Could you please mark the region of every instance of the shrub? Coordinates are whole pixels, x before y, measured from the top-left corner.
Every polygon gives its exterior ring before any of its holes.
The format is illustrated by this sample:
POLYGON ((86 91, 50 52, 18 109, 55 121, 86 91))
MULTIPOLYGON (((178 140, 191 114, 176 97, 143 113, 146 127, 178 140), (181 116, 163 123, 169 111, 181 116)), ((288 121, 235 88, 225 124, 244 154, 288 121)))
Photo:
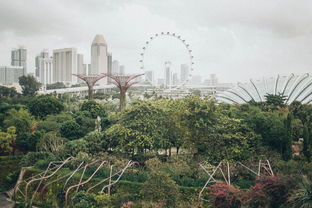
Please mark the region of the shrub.
POLYGON ((22 158, 21 165, 24 167, 30 166, 34 165, 37 161, 41 160, 45 160, 47 159, 52 160, 56 159, 54 155, 50 153, 46 152, 29 152, 22 158))
POLYGON ((274 207, 278 207, 286 202, 289 196, 289 194, 294 185, 294 180, 290 177, 277 175, 279 176, 275 176, 263 177, 257 178, 256 185, 251 187, 251 191, 246 195, 249 199, 247 203, 248 203, 249 207, 259 208, 262 207, 268 206, 274 208, 274 207))
POLYGON ((209 201, 212 206, 216 208, 237 208, 241 207, 242 201, 242 199, 241 194, 239 189, 231 185, 223 184, 215 184, 210 186, 209 186, 208 190, 209 196, 209 201))
POLYGON ((86 152, 88 151, 87 147, 87 143, 86 141, 82 139, 80 139, 76 140, 70 141, 65 144, 64 151, 65 156, 75 156, 80 152, 86 152))

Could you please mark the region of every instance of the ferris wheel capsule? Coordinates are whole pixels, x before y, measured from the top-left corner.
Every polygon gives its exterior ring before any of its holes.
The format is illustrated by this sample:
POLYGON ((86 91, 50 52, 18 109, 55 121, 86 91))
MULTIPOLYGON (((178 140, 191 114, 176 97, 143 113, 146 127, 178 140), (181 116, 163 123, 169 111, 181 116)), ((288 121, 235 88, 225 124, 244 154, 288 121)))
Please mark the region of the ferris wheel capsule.
POLYGON ((159 34, 155 34, 156 38, 158 35, 159 34))
POLYGON ((171 33, 167 32, 168 35, 171 33))
POLYGON ((161 32, 161 35, 165 34, 163 33, 165 32, 161 32))

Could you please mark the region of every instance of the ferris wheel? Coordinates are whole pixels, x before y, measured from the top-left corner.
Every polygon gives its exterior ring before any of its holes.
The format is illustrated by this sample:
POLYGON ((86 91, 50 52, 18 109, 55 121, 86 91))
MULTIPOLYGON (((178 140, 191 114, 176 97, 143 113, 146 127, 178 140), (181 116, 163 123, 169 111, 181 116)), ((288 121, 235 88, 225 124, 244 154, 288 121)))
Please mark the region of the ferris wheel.
MULTIPOLYGON (((157 33, 150 37, 145 43, 140 54, 140 61, 139 59, 140 65, 140 69, 144 71, 145 72, 146 71, 145 64, 145 60, 146 52, 153 41, 154 40, 161 37, 165 36, 173 38, 177 40, 182 44, 183 44, 185 48, 188 55, 189 60, 188 61, 188 65, 189 71, 188 76, 184 79, 186 80, 181 80, 180 84, 172 87, 174 88, 178 88, 181 86, 185 86, 190 80, 192 76, 192 72, 194 71, 194 57, 190 46, 186 41, 186 40, 179 35, 175 33, 165 32, 159 32, 161 33, 157 33)), ((152 80, 150 80, 150 77, 146 76, 146 80, 152 85, 152 80)))

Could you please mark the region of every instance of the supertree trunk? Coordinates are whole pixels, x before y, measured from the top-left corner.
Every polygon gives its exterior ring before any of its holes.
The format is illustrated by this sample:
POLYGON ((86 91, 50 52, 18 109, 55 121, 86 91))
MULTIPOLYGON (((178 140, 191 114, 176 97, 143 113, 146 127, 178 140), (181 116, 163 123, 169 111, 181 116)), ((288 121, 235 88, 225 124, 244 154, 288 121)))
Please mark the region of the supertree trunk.
POLYGON ((88 85, 88 100, 93 100, 93 86, 92 85, 88 85))
POLYGON ((120 99, 119 110, 121 111, 125 109, 126 105, 126 91, 124 90, 120 90, 120 99))

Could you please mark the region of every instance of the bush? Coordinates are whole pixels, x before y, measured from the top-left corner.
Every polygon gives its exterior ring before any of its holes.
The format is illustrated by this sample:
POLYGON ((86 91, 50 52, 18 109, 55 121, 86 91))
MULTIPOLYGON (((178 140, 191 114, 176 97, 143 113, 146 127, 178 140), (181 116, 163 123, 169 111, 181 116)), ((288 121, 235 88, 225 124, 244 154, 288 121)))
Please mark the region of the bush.
POLYGON ((51 161, 56 159, 56 158, 53 154, 46 152, 28 152, 22 159, 21 164, 23 167, 32 166, 38 161, 41 160, 51 160, 51 161))
POLYGON ((209 202, 213 207, 218 208, 237 208, 241 207, 242 201, 242 199, 241 194, 239 189, 231 185, 223 184, 215 184, 210 186, 209 185, 208 191, 209 189, 209 202))
POLYGON ((272 208, 279 207, 286 202, 289 196, 290 191, 294 188, 294 181, 291 177, 285 176, 271 176, 267 177, 263 177, 257 178, 257 182, 255 186, 251 187, 251 191, 247 194, 247 198, 249 198, 248 202, 247 202, 249 207, 258 208, 267 206, 272 208))
POLYGON ((37 96, 39 97, 35 97, 27 104, 28 108, 32 115, 36 116, 40 118, 44 118, 48 115, 53 114, 57 114, 61 112, 64 108, 64 106, 62 102, 58 99, 54 97, 50 96, 37 96))
POLYGON ((69 156, 74 156, 74 157, 80 152, 86 152, 88 151, 87 147, 87 143, 86 141, 82 139, 80 139, 76 140, 70 141, 66 143, 64 149, 64 153, 66 157, 69 156))

